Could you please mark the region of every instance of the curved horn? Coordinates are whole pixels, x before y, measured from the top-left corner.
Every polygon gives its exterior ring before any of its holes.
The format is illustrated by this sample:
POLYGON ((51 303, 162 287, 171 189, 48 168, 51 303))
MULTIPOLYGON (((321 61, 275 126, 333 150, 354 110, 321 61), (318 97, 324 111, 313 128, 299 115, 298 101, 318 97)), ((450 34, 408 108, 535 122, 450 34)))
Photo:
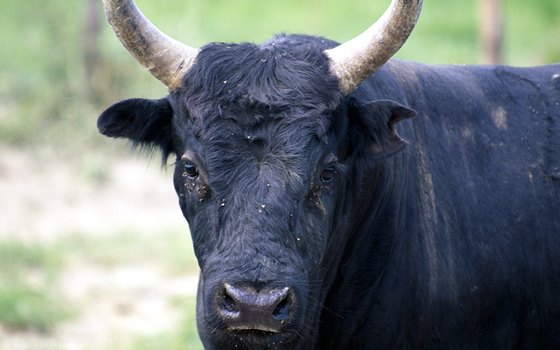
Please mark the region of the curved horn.
POLYGON ((347 95, 354 91, 360 83, 376 71, 392 57, 403 45, 411 33, 419 17, 422 6, 422 0, 392 0, 391 4, 382 17, 364 32, 352 39, 334 48, 325 51, 331 62, 330 67, 332 73, 338 77, 341 89, 347 95))
POLYGON ((172 91, 180 86, 182 78, 194 63, 199 50, 181 43, 169 37, 157 29, 138 9, 132 0, 103 0, 107 18, 119 40, 130 53, 159 80, 163 83, 172 91))

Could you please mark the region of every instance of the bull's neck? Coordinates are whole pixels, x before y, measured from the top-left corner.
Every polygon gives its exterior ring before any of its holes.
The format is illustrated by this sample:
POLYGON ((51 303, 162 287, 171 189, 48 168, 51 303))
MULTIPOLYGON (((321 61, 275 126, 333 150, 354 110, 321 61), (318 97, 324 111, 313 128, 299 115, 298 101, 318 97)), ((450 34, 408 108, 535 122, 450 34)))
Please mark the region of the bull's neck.
POLYGON ((400 234, 404 229, 403 220, 406 191, 408 183, 406 170, 402 167, 404 155, 400 154, 385 161, 374 169, 372 176, 368 176, 359 192, 362 192, 351 211, 355 216, 349 220, 353 223, 346 234, 348 238, 340 267, 337 274, 345 279, 350 289, 353 281, 344 276, 348 276, 349 270, 355 271, 354 266, 363 266, 363 270, 359 273, 360 281, 365 277, 371 287, 379 279, 400 234))
MULTIPOLYGON (((346 240, 338 246, 338 261, 327 267, 331 272, 324 301, 325 308, 321 317, 325 325, 342 326, 346 320, 355 319, 357 315, 347 314, 363 309, 357 304, 371 305, 370 299, 375 297, 376 290, 383 277, 385 269, 400 235, 404 230, 404 206, 408 183, 408 175, 404 167, 406 155, 399 154, 378 164, 371 173, 364 173, 362 181, 358 181, 349 192, 354 194, 344 200, 352 200, 352 205, 346 209, 344 221, 348 223, 343 232, 335 233, 346 240)), ((321 332, 327 334, 335 329, 322 329, 321 332)))

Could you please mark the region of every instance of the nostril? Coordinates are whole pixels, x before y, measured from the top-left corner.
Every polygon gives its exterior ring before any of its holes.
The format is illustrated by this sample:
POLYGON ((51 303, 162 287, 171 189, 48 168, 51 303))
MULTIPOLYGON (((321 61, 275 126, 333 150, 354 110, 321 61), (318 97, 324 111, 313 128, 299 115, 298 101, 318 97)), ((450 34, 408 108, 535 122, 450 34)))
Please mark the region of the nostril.
POLYGON ((217 310, 221 317, 228 319, 234 319, 239 318, 242 305, 240 298, 239 291, 228 284, 225 284, 224 288, 218 292, 217 305, 217 310))
POLYGON ((233 297, 228 294, 227 290, 226 290, 222 298, 220 305, 221 309, 229 313, 234 313, 239 312, 239 308, 236 302, 233 298, 233 297))
POLYGON ((291 305, 290 300, 291 299, 290 294, 288 294, 282 299, 274 309, 272 315, 274 319, 279 320, 283 320, 287 319, 290 315, 290 307, 291 309, 290 303, 291 305))

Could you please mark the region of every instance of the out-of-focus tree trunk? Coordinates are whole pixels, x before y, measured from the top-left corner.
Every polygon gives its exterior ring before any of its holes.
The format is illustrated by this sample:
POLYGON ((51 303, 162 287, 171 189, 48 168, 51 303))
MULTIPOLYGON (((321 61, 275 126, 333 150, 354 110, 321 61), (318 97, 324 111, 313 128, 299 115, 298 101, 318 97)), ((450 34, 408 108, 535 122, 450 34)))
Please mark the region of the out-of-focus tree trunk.
POLYGON ((502 0, 478 0, 479 18, 480 23, 479 36, 481 51, 481 59, 483 64, 499 64, 503 63, 503 49, 504 27, 502 0))
POLYGON ((97 0, 84 0, 85 2, 83 37, 84 60, 86 77, 86 91, 89 97, 94 101, 98 101, 100 97, 100 92, 97 87, 96 80, 96 74, 99 70, 101 65, 101 60, 98 43, 100 34, 100 12, 99 5, 101 2, 97 0))

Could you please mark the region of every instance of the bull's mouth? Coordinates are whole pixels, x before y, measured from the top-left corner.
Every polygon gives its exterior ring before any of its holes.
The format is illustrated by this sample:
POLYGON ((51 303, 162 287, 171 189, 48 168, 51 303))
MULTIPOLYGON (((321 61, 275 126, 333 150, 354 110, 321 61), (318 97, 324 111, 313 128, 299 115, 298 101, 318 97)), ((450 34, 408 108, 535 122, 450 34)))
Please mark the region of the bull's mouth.
POLYGON ((265 335, 273 335, 281 333, 281 331, 277 329, 271 328, 264 326, 254 325, 256 326, 249 326, 229 327, 228 331, 236 333, 253 333, 265 335))

